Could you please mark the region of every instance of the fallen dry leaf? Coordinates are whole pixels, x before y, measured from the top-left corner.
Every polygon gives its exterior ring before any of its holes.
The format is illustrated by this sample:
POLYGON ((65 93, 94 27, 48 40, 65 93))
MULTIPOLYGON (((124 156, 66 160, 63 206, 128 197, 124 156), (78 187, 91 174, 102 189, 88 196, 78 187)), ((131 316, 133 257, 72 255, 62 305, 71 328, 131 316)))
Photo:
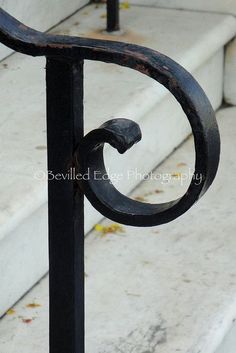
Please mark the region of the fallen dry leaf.
POLYGON ((143 194, 143 196, 138 196, 134 197, 134 201, 135 200, 142 202, 148 202, 148 199, 147 201, 146 197, 151 196, 155 194, 163 193, 165 191, 158 189, 154 189, 156 190, 149 191, 143 194))
POLYGON ((162 193, 165 191, 158 189, 157 188, 154 192, 157 194, 162 193))
POLYGON ((99 232, 103 235, 105 235, 109 233, 124 233, 124 229, 121 225, 114 223, 108 226, 104 226, 100 224, 96 224, 94 228, 95 228, 95 230, 99 232))
POLYGON ((177 173, 172 173, 171 176, 175 178, 180 179, 180 178, 182 174, 179 172, 175 172, 177 173))
POLYGON ((186 166, 188 164, 181 162, 177 164, 177 168, 178 167, 186 166))
POLYGON ((135 200, 140 201, 142 202, 147 201, 144 197, 140 196, 138 196, 134 198, 135 200))
POLYGON ((5 313, 8 315, 13 315, 17 312, 12 308, 11 308, 5 313))
POLYGON ((22 318, 22 322, 26 324, 28 324, 32 323, 33 320, 28 318, 22 318))
POLYGON ((41 307, 41 304, 35 303, 30 303, 25 306, 28 308, 34 308, 41 307))
POLYGON ((130 7, 130 5, 128 1, 125 1, 120 4, 120 9, 129 9, 130 7))

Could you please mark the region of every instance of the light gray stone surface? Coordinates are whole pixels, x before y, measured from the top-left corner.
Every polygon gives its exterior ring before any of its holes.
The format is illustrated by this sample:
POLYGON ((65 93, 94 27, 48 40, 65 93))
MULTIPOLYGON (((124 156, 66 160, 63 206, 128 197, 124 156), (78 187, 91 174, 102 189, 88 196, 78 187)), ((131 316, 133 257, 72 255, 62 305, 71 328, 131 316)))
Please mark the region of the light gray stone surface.
MULTIPOLYGON (((0 65, 0 100, 1 104, 0 133, 0 162, 3 167, 0 172, 1 181, 0 186, 0 238, 4 245, 0 247, 0 259, 3 264, 9 263, 7 267, 0 267, 0 278, 6 289, 1 295, 0 313, 2 313, 22 295, 47 271, 47 261, 45 256, 38 256, 38 243, 42 241, 42 249, 47 249, 47 216, 47 197, 46 180, 39 177, 45 172, 46 164, 45 95, 45 59, 26 57, 16 53, 0 65), (12 257, 10 262, 5 247, 11 249, 12 257), (24 245, 19 248, 20 236, 24 245), (35 221, 36 214, 42 215, 35 221), (21 227, 25 229, 22 234, 21 227)), ((96 127, 113 116, 124 116, 139 122, 143 133, 143 140, 123 156, 119 156, 111 147, 106 149, 106 162, 112 172, 124 172, 129 168, 138 167, 138 171, 145 173, 151 170, 188 136, 190 129, 184 114, 171 96, 158 84, 136 72, 113 65, 99 63, 85 62, 85 124, 86 132, 96 127)), ((187 12, 180 15, 179 11, 162 10, 136 7, 121 11, 125 34, 118 37, 103 35, 102 30, 105 25, 105 7, 90 6, 72 17, 52 31, 66 34, 103 37, 133 42, 160 50, 177 60, 193 73, 206 91, 214 107, 219 108, 222 99, 223 59, 223 46, 235 34, 235 20, 229 16, 202 14, 187 12), (148 19, 148 27, 142 18, 148 19), (183 17, 186 23, 183 28, 183 17)), ((86 232, 102 217, 86 202, 86 232)), ((124 192, 128 192, 140 182, 134 178, 126 179, 116 186, 124 192)))
MULTIPOLYGON (((11 15, 21 22, 31 27, 41 31, 45 31, 54 26, 58 23, 64 19, 89 2, 88 0, 72 0, 68 1, 60 0, 18 0, 0 0, 0 6, 11 15)), ((6 47, 0 43, 0 60, 12 53, 12 50, 6 47)))
POLYGON ((210 12, 215 13, 213 12, 226 13, 236 15, 236 2, 233 0, 223 0, 225 1, 217 0, 207 0, 209 1, 201 0, 130 0, 130 4, 145 6, 154 6, 164 8, 180 9, 184 9, 210 12))
POLYGON ((227 334, 218 348, 215 353, 233 353, 235 352, 236 342, 236 327, 235 322, 234 322, 232 327, 227 334))
MULTIPOLYGON (((102 236, 93 230, 86 239, 86 352, 100 353, 129 352, 142 353, 146 352, 161 353, 179 352, 184 353, 214 353, 226 335, 233 326, 236 316, 236 233, 235 212, 236 192, 234 186, 236 170, 235 151, 236 126, 235 121, 236 108, 222 110, 217 114, 222 138, 222 152, 220 166, 216 180, 204 198, 182 217, 169 224, 145 229, 129 227, 124 227, 124 233, 102 236)), ((48 278, 45 278, 14 307, 15 313, 4 317, 0 322, 0 351, 7 353, 23 352, 48 353, 48 278), (40 308, 30 309, 25 306, 31 303, 41 304, 40 308), (21 319, 33 319, 27 325, 21 319)), ((143 182, 133 193, 131 197, 142 197, 151 202, 162 202, 182 195, 190 180, 182 181, 194 164, 193 142, 191 137, 156 170, 154 175, 159 176, 158 182, 154 179, 143 182), (167 175, 172 176, 167 184, 167 175)), ((104 225, 112 223, 105 220, 104 225)))

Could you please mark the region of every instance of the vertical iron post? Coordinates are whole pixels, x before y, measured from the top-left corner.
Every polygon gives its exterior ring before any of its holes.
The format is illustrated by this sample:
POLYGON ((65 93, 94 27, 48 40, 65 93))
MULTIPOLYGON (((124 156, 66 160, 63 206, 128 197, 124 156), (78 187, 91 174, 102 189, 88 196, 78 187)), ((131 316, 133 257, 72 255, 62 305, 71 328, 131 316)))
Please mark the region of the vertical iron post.
POLYGON ((47 57, 46 73, 47 89, 47 124, 48 146, 48 162, 49 178, 48 185, 49 229, 49 279, 50 307, 49 311, 50 319, 50 353, 84 353, 84 202, 83 195, 76 186, 75 180, 71 180, 71 176, 69 171, 73 164, 73 154, 76 146, 83 136, 83 61, 71 62, 47 57))
POLYGON ((120 29, 119 18, 119 0, 107 0, 107 32, 110 32, 117 31, 120 29))

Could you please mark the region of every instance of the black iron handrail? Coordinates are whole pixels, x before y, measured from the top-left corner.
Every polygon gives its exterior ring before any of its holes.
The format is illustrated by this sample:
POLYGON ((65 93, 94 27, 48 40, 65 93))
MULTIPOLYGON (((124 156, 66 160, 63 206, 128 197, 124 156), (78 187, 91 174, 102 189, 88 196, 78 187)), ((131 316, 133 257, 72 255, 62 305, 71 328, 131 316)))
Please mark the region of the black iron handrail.
POLYGON ((65 36, 58 36, 42 33, 27 27, 0 9, 0 41, 16 51, 33 56, 45 56, 47 60, 46 71, 47 97, 47 122, 48 168, 55 176, 57 173, 66 174, 70 166, 75 166, 77 172, 82 174, 90 170, 90 180, 82 179, 78 182, 66 179, 60 181, 53 179, 48 182, 49 226, 49 267, 50 289, 50 353, 84 353, 84 193, 93 205, 105 216, 121 223, 139 226, 151 226, 169 222, 187 211, 206 191, 213 181, 218 168, 220 148, 219 134, 214 112, 203 90, 188 72, 170 58, 156 51, 135 45, 117 42, 65 36), (146 204, 132 200, 118 192, 109 181, 94 178, 93 171, 99 170, 102 174, 106 173, 103 160, 103 143, 108 143, 122 154, 141 138, 141 131, 137 124, 127 119, 114 119, 107 122, 100 127, 83 136, 83 64, 86 59, 121 65, 134 69, 154 79, 166 87, 175 97, 182 107, 191 125, 196 152, 195 175, 201 175, 201 182, 195 183, 194 176, 186 193, 180 198, 171 202, 160 204, 146 204))

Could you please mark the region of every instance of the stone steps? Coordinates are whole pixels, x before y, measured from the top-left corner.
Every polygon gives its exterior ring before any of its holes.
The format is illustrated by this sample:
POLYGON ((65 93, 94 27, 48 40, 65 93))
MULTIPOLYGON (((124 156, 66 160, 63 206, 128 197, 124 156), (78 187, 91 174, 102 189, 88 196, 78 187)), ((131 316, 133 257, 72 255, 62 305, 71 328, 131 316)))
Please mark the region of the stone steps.
MULTIPOLYGON (((236 263, 235 212, 236 192, 234 186, 236 167, 235 152, 236 125, 235 120, 236 108, 221 109, 217 115, 222 141, 222 150, 220 166, 216 179, 206 195, 189 211, 180 218, 169 224, 145 229, 125 226, 122 233, 101 235, 98 231, 91 232, 86 238, 86 353, 130 352, 141 353, 145 352, 160 353, 180 352, 185 353, 235 353, 236 285, 236 263)), ((22 352, 27 353, 48 353, 48 276, 41 281, 14 307, 15 313, 5 316, 0 322, 0 351, 6 353, 22 352), (42 305, 33 309, 26 308, 31 302, 42 305)), ((194 163, 193 140, 190 138, 156 169, 153 175, 158 176, 158 182, 154 177, 144 182, 134 190, 131 197, 142 198, 150 202, 161 202, 179 197, 186 190, 189 180, 182 181, 192 168, 194 163)), ((108 226, 112 222, 105 220, 101 226, 108 226)))
POLYGON ((236 15, 236 3, 232 0, 227 0, 223 1, 219 0, 210 0, 206 1, 202 0, 193 1, 185 0, 167 0, 169 1, 161 0, 149 0, 144 2, 143 0, 130 0, 131 4, 142 6, 148 6, 162 8, 166 8, 184 10, 189 10, 207 12, 216 13, 231 14, 236 15))
MULTIPOLYGON (((0 159, 2 164, 0 191, 1 195, 0 214, 0 274, 2 286, 6 289, 0 295, 0 313, 4 312, 38 280, 47 272, 47 194, 46 179, 41 177, 46 171, 45 84, 45 58, 29 58, 20 54, 15 54, 0 63, 0 101, 1 105, 0 130, 0 159)), ((233 17, 226 15, 170 10, 132 6, 127 10, 122 10, 121 15, 124 34, 117 36, 108 35, 103 33, 105 26, 105 6, 90 5, 75 14, 53 29, 54 33, 121 40, 153 48, 170 56, 181 64, 196 77, 205 90, 216 110, 221 105, 222 99, 224 60, 224 46, 234 37, 236 30, 236 22, 233 17)), ((137 167, 139 172, 147 173, 166 158, 191 132, 184 114, 169 93, 158 84, 136 72, 110 64, 86 62, 85 69, 85 127, 86 133, 112 117, 123 116, 139 122, 143 133, 143 140, 126 154, 120 157, 112 148, 107 147, 105 158, 111 172, 122 173, 137 167)), ((86 203, 86 233, 101 219, 101 215, 86 203)), ((123 192, 128 193, 141 181, 136 178, 125 178, 116 185, 123 192)))

